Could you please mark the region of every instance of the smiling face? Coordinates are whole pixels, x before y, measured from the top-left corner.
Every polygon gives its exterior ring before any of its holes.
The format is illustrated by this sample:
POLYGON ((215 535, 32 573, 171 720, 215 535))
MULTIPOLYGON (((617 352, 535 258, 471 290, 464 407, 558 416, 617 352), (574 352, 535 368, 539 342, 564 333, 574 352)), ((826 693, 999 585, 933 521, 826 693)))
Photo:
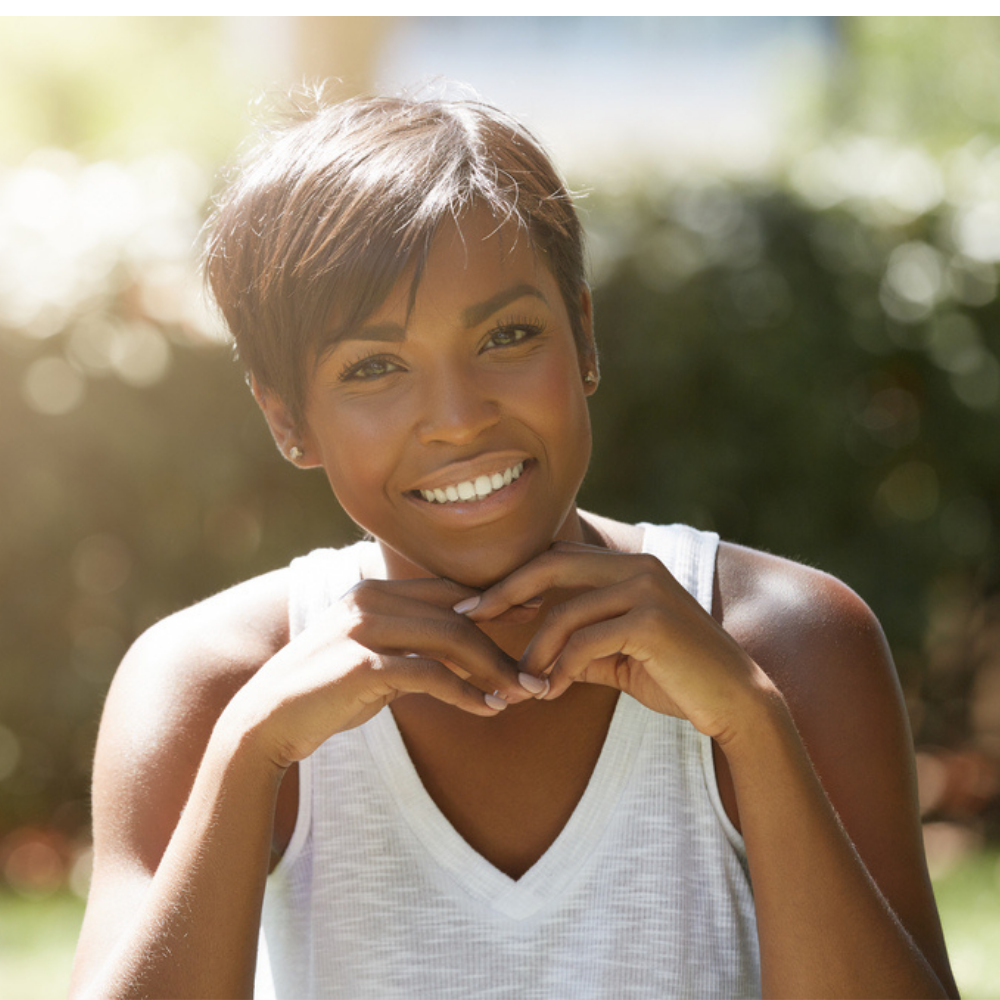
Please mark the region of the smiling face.
MULTIPOLYGON (((472 212, 461 224, 444 226, 433 245, 411 306, 411 279, 405 278, 363 326, 337 341, 320 359, 308 387, 299 464, 323 466, 339 502, 354 521, 380 540, 389 577, 444 576, 478 587, 491 583, 546 549, 555 538, 582 538, 574 501, 589 461, 591 440, 583 372, 593 369, 593 355, 580 356, 560 290, 542 259, 533 252, 523 234, 511 250, 512 234, 500 229, 489 213, 472 212)), ((272 398, 261 401, 280 445, 289 432, 279 403, 272 398)), ((581 289, 582 320, 590 343, 590 303, 586 289, 581 289)))

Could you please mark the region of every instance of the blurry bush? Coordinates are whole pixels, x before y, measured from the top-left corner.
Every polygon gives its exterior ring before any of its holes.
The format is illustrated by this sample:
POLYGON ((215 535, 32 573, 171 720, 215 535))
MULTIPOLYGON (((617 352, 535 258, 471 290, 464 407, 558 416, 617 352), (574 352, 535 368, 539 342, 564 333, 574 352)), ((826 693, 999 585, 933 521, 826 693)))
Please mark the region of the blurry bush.
POLYGON ((785 181, 765 185, 714 180, 656 185, 593 199, 589 218, 604 380, 593 404, 598 447, 583 501, 626 519, 677 519, 716 529, 729 538, 806 561, 841 576, 864 596, 880 616, 894 649, 919 741, 985 753, 994 806, 1000 735, 1000 571, 996 556, 1000 511, 1000 309, 997 299, 997 264, 1000 259, 1000 148, 977 140, 936 160, 919 149, 856 136, 832 142, 799 157, 785 181))
MULTIPOLYGON (((997 264, 1000 258, 1000 148, 973 143, 942 159, 876 140, 846 139, 803 156, 786 179, 766 185, 702 177, 591 197, 584 205, 591 239, 603 381, 593 401, 596 449, 583 504, 626 519, 681 520, 829 569, 855 587, 880 614, 897 658, 920 742, 1000 758, 1000 592, 995 548, 1000 527, 1000 345, 997 264)), ((64 153, 45 152, 0 175, 0 842, 0 860, 12 885, 52 885, 54 866, 73 868, 73 846, 86 830, 89 769, 101 702, 120 656, 137 633, 166 613, 315 546, 345 542, 356 535, 319 475, 301 476, 279 459, 231 357, 199 303, 191 255, 207 196, 204 173, 180 155, 86 164, 64 153)), ((978 810, 996 801, 980 781, 978 810)))
POLYGON ((135 635, 161 616, 251 574, 281 565, 291 552, 345 539, 347 523, 319 478, 298 477, 279 459, 227 348, 221 345, 202 302, 193 257, 208 181, 192 162, 179 155, 149 157, 128 165, 80 162, 66 153, 44 151, 0 175, 0 703, 0 866, 16 864, 7 881, 30 884, 32 858, 61 859, 67 852, 13 850, 2 834, 34 824, 75 839, 87 827, 89 771, 100 706, 116 664, 135 635))

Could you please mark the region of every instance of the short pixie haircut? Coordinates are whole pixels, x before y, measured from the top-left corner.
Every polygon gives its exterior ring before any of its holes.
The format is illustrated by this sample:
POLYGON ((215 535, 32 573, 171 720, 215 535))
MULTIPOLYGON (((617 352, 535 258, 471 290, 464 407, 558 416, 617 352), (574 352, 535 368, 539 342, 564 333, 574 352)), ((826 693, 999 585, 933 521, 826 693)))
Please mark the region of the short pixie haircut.
POLYGON ((375 97, 296 109, 282 127, 271 129, 240 163, 208 224, 203 263, 207 281, 232 334, 240 360, 260 387, 279 396, 298 425, 303 419, 307 376, 326 347, 345 331, 357 328, 380 307, 402 274, 413 266, 412 302, 436 232, 445 220, 460 221, 472 208, 485 207, 496 217, 500 230, 525 236, 533 250, 541 253, 560 290, 580 353, 587 350, 581 312, 581 290, 585 280, 582 230, 570 194, 539 142, 514 118, 481 102, 375 97))

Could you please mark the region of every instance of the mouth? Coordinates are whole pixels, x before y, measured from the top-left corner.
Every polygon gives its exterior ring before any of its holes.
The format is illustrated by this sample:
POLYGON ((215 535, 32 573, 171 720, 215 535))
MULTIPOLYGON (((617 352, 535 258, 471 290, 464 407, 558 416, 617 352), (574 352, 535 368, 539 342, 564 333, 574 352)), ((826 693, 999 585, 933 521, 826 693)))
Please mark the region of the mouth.
POLYGON ((482 474, 473 479, 468 479, 431 489, 420 489, 412 491, 413 495, 429 503, 445 505, 455 503, 473 503, 481 501, 510 485, 520 477, 526 467, 523 460, 513 465, 489 474, 482 474))

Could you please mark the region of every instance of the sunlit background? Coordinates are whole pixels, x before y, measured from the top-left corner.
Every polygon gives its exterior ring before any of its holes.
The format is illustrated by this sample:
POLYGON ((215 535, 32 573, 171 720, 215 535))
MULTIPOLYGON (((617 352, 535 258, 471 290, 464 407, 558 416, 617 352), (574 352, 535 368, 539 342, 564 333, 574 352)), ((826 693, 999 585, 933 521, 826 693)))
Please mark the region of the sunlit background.
POLYGON ((61 996, 89 874, 89 772, 101 704, 120 656, 138 633, 166 613, 314 547, 354 537, 320 476, 298 474, 277 456, 199 286, 195 248, 219 171, 287 84, 338 76, 337 95, 372 90, 473 91, 525 119, 543 137, 584 199, 604 378, 593 405, 597 449, 583 502, 622 519, 688 522, 834 571, 860 592, 882 618, 899 667, 918 750, 927 845, 958 979, 968 997, 1000 994, 1000 558, 1000 20, 988 18, 9 18, 0 19, 0 997, 61 996))

